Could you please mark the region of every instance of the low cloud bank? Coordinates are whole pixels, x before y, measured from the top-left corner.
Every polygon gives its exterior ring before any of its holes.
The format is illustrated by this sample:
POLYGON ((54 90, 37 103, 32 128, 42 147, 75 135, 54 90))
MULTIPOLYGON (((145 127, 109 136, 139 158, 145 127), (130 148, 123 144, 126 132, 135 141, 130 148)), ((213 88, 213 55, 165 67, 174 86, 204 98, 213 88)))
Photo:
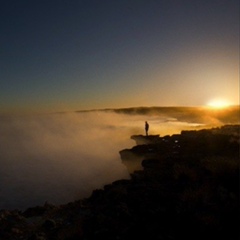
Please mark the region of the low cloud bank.
POLYGON ((81 198, 89 196, 94 189, 100 188, 116 179, 130 178, 126 168, 121 162, 119 151, 123 149, 132 147, 135 143, 129 137, 134 134, 144 134, 144 122, 148 121, 150 125, 149 134, 157 134, 164 135, 178 133, 184 129, 194 129, 204 127, 204 123, 199 123, 180 121, 170 115, 162 114, 139 115, 135 114, 118 114, 113 112, 95 111, 97 112, 73 113, 57 114, 36 116, 14 117, 0 117, 0 209, 24 209, 28 207, 44 204, 47 201, 54 204, 61 204, 81 198))
POLYGON ((120 131, 116 131, 116 126, 112 124, 114 116, 109 114, 84 113, 86 114, 61 114, 33 117, 22 117, 1 119, 0 124, 0 162, 1 166, 0 171, 0 209, 5 208, 24 208, 37 205, 42 204, 46 201, 57 204, 66 202, 89 195, 93 189, 98 188, 117 179, 129 177, 126 168, 122 164, 118 152, 123 147, 123 143, 127 141, 128 136, 120 131))

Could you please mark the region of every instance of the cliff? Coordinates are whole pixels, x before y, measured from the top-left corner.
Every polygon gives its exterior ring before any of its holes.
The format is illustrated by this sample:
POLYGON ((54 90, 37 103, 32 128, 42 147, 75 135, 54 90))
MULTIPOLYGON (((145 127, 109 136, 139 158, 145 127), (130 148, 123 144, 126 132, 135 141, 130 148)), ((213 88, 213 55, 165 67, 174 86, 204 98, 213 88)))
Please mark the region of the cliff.
POLYGON ((128 164, 132 161, 137 161, 142 170, 131 171, 131 179, 127 180, 123 179, 114 182, 101 189, 96 189, 89 198, 84 199, 64 205, 56 206, 47 203, 43 206, 30 208, 23 212, 0 210, 0 239, 8 240, 21 239, 52 239, 112 239, 183 239, 239 239, 239 126, 231 126, 228 131, 224 128, 195 131, 184 131, 180 134, 171 136, 148 138, 140 136, 135 138, 138 144, 131 149, 120 151, 124 164, 128 164), (146 142, 141 141, 146 138, 146 142))

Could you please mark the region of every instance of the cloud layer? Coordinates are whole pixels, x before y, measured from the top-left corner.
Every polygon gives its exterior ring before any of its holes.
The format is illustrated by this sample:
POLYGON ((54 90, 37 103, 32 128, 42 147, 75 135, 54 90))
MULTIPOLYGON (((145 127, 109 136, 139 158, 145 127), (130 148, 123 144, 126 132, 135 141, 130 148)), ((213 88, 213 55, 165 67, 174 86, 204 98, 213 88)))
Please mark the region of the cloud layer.
POLYGON ((61 203, 73 200, 77 198, 87 196, 93 189, 102 187, 105 184, 120 178, 128 178, 128 174, 126 169, 122 164, 118 152, 128 137, 127 134, 124 138, 122 133, 116 130, 111 124, 113 117, 110 115, 85 113, 87 114, 71 114, 53 115, 33 117, 19 117, 15 118, 1 119, 0 124, 0 161, 1 165, 0 172, 0 208, 23 208, 34 205, 42 204, 46 201, 54 203, 61 203))
POLYGON ((106 111, 95 111, 97 112, 71 113, 46 115, 15 117, 0 117, 0 209, 24 209, 32 206, 44 204, 47 201, 54 204, 61 204, 81 198, 89 196, 94 189, 100 188, 116 179, 130 178, 126 168, 121 162, 119 151, 125 148, 131 148, 135 143, 129 137, 134 134, 144 134, 144 123, 147 119, 150 125, 149 134, 157 134, 164 135, 178 133, 183 129, 191 129, 203 127, 202 123, 179 121, 171 115, 163 114, 122 114, 106 111))

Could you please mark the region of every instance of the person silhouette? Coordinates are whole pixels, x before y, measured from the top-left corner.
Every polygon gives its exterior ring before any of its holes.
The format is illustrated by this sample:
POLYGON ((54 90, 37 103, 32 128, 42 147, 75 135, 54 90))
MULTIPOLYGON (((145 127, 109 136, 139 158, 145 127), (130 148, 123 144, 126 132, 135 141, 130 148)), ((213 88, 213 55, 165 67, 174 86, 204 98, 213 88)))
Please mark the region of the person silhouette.
POLYGON ((145 128, 146 136, 148 136, 149 125, 147 121, 145 121, 145 128))

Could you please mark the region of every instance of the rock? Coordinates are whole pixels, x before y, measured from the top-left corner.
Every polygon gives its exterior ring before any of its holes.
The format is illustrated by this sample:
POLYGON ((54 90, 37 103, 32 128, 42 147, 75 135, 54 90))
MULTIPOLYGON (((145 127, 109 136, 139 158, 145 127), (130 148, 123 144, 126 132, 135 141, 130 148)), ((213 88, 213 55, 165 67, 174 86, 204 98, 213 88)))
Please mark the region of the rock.
POLYGON ((30 208, 29 208, 23 212, 23 216, 25 216, 27 218, 37 216, 43 215, 46 211, 47 210, 46 207, 42 206, 38 206, 30 208))
POLYGON ((44 229, 48 231, 54 229, 56 226, 56 222, 52 219, 46 219, 42 226, 43 226, 44 229))
POLYGON ((29 238, 27 239, 30 240, 46 240, 45 234, 43 233, 37 233, 39 234, 34 234, 29 238))
POLYGON ((143 163, 141 163, 144 169, 151 168, 157 168, 162 165, 161 164, 161 163, 159 159, 146 159, 141 162, 143 163))
POLYGON ((159 136, 161 135, 151 135, 147 136, 141 135, 135 135, 131 136, 131 139, 135 140, 137 145, 153 144, 155 144, 159 143, 160 139, 159 136))

